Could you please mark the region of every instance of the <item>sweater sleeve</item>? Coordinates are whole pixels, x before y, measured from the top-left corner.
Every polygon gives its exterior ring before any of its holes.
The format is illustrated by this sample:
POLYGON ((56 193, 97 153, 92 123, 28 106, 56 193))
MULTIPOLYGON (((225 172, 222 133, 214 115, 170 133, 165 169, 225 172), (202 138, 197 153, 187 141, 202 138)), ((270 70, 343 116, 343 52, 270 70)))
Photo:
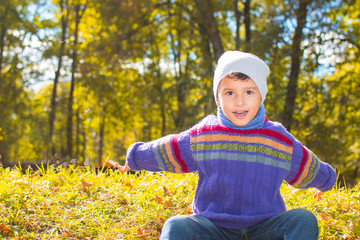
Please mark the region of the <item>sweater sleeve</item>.
POLYGON ((289 184, 297 188, 303 189, 312 188, 316 188, 322 192, 327 191, 332 189, 336 182, 337 175, 333 168, 328 164, 321 161, 319 159, 314 153, 304 146, 298 141, 294 139, 294 144, 293 155, 291 165, 291 169, 285 180, 289 184))
POLYGON ((167 171, 177 173, 183 173, 197 171, 197 166, 192 156, 190 148, 190 139, 189 130, 178 134, 169 135, 147 143, 139 142, 132 144, 127 151, 126 160, 130 169, 135 171, 144 170, 156 172, 157 171, 167 171))

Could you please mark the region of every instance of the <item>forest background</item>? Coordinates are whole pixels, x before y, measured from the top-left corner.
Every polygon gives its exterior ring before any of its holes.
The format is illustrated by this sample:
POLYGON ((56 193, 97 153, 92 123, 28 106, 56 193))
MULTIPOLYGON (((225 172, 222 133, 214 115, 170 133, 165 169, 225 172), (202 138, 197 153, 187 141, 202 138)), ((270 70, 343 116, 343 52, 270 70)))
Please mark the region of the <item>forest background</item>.
POLYGON ((331 164, 351 181, 357 180, 360 164, 360 107, 360 0, 291 0, 285 1, 271 0, 161 0, 2 0, 0 7, 0 157, 3 164, 21 161, 37 161, 47 159, 78 159, 79 165, 89 158, 94 165, 108 158, 120 162, 124 161, 127 147, 135 141, 146 141, 187 129, 207 115, 217 113, 212 92, 212 79, 217 60, 224 51, 236 49, 254 53, 269 63, 271 73, 268 79, 269 92, 265 104, 269 119, 282 122, 294 135, 317 154, 319 158, 331 164))

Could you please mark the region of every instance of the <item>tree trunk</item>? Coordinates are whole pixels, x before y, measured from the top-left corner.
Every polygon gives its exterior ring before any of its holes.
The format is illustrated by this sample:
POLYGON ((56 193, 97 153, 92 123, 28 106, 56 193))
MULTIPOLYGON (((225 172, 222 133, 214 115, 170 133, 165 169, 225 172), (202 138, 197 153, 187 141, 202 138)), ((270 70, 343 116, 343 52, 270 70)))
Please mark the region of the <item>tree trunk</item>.
POLYGON ((6 17, 8 13, 9 9, 9 6, 7 5, 3 16, 1 16, 1 27, 0 44, 0 86, 3 86, 2 79, 3 60, 4 54, 5 45, 7 29, 7 26, 5 26, 6 21, 6 17))
POLYGON ((161 117, 162 121, 161 134, 163 136, 165 136, 166 132, 166 114, 165 110, 166 112, 165 105, 164 93, 162 90, 160 93, 160 100, 162 104, 160 104, 161 117))
MULTIPOLYGON (((6 17, 8 13, 9 9, 9 6, 7 5, 3 15, 0 20, 1 25, 0 46, 0 87, 2 91, 0 91, 0 94, 5 94, 5 89, 7 89, 5 85, 5 79, 4 79, 2 74, 4 57, 4 52, 6 41, 7 26, 5 24, 6 17)), ((3 163, 8 161, 8 152, 9 152, 6 141, 4 135, 5 135, 3 127, 5 126, 4 117, 6 117, 1 115, 5 112, 3 112, 2 108, 0 108, 0 163, 3 163)), ((0 96, 0 104, 3 104, 4 99, 3 101, 0 96)))
MULTIPOLYGON (((52 156, 53 155, 55 155, 55 152, 53 140, 53 134, 54 126, 56 111, 56 105, 57 87, 60 75, 60 73, 62 66, 62 58, 64 54, 66 35, 66 31, 68 26, 67 24, 68 22, 69 10, 68 8, 67 14, 65 19, 64 14, 64 9, 63 0, 61 0, 60 4, 62 16, 61 18, 62 26, 61 44, 59 52, 59 58, 57 70, 56 69, 53 88, 51 102, 51 108, 49 116, 49 142, 51 149, 52 156)), ((68 1, 66 1, 66 6, 68 6, 68 1)))
MULTIPOLYGON (((0 45, 0 86, 4 86, 2 82, 2 70, 3 58, 3 54, 5 42, 5 36, 6 30, 4 24, 3 24, 1 32, 0 45)), ((1 135, 3 134, 0 134, 0 163, 7 160, 5 151, 3 150, 5 149, 4 146, 5 145, 1 135)), ((0 121, 0 126, 2 125, 2 121, 0 121)), ((0 133, 2 131, 0 127, 0 133)))
POLYGON ((81 123, 80 112, 79 107, 76 112, 76 152, 75 156, 77 160, 77 162, 79 162, 80 146, 80 127, 81 123))
POLYGON ((295 107, 295 102, 297 90, 298 80, 301 62, 303 51, 301 48, 301 43, 303 39, 303 28, 305 27, 306 21, 307 11, 307 7, 311 1, 309 0, 299 0, 299 8, 297 12, 297 26, 295 30, 291 52, 291 67, 288 85, 287 86, 287 93, 285 105, 282 118, 283 123, 286 128, 290 131, 293 124, 293 115, 295 107))
MULTIPOLYGON (((175 75, 176 85, 176 91, 177 103, 178 109, 174 120, 176 129, 180 130, 183 128, 185 120, 187 108, 185 102, 186 99, 187 85, 185 77, 183 77, 187 74, 183 72, 181 63, 182 61, 181 57, 182 47, 182 41, 178 41, 177 45, 175 42, 176 40, 170 28, 169 34, 171 42, 171 46, 173 54, 174 62, 175 75)), ((177 39, 182 39, 182 30, 177 23, 176 26, 177 39)), ((172 1, 168 0, 168 16, 171 20, 174 15, 170 10, 171 2, 172 1)), ((175 17, 180 23, 182 20, 182 16, 181 12, 175 12, 175 17)))
POLYGON ((102 162, 103 150, 104 143, 104 139, 105 131, 104 133, 105 128, 106 114, 106 106, 104 106, 103 109, 102 118, 100 122, 99 132, 100 134, 99 144, 98 157, 98 162, 101 167, 102 162))
POLYGON ((86 132, 84 128, 81 133, 83 138, 82 145, 82 150, 81 154, 83 161, 83 163, 85 163, 86 155, 86 142, 87 144, 86 139, 87 141, 86 136, 86 132))
POLYGON ((211 1, 203 0, 196 0, 195 2, 200 14, 202 23, 205 29, 206 33, 209 38, 209 39, 212 44, 215 57, 216 62, 217 61, 223 53, 224 51, 219 32, 216 20, 214 16, 214 10, 212 6, 211 1))
POLYGON ((67 130, 67 155, 71 157, 72 157, 72 152, 73 144, 72 140, 73 130, 72 120, 73 116, 73 98, 76 78, 75 75, 77 64, 77 55, 78 33, 78 27, 80 20, 80 5, 76 5, 75 8, 75 14, 76 14, 74 38, 73 48, 72 61, 71 83, 70 90, 68 104, 68 109, 67 130))
POLYGON ((235 49, 238 50, 240 49, 240 12, 238 8, 238 0, 233 0, 234 8, 235 18, 236 28, 235 45, 235 49))
POLYGON ((211 51, 209 39, 206 33, 205 27, 203 23, 200 23, 199 26, 199 32, 201 36, 202 41, 200 46, 202 47, 203 53, 203 57, 204 61, 203 63, 205 70, 205 72, 210 73, 214 72, 213 71, 212 59, 213 59, 211 51))
MULTIPOLYGON (((204 80, 209 81, 205 79, 211 79, 212 76, 214 71, 212 61, 213 57, 212 56, 209 39, 206 33, 206 31, 203 23, 199 22, 199 30, 201 37, 201 46, 203 54, 203 64, 202 64, 204 67, 203 71, 204 75, 204 80)), ((205 87, 206 96, 205 96, 207 104, 204 104, 204 110, 203 108, 204 116, 206 116, 212 112, 214 108, 215 104, 215 99, 213 95, 212 86, 212 84, 208 84, 211 86, 207 86, 207 83, 204 83, 205 87)))
POLYGON ((2 84, 2 74, 3 58, 5 44, 6 34, 6 28, 3 23, 3 25, 1 30, 0 43, 0 86, 4 86, 2 84))
POLYGON ((82 10, 82 11, 80 15, 81 5, 75 5, 75 27, 74 38, 73 49, 72 62, 71 83, 68 105, 68 109, 67 130, 67 155, 71 157, 72 157, 73 143, 72 141, 73 129, 72 121, 73 117, 73 98, 75 86, 76 79, 75 75, 77 67, 77 58, 78 34, 78 29, 80 22, 80 20, 86 9, 88 2, 87 0, 87 2, 82 10))
POLYGON ((251 52, 251 23, 250 10, 250 6, 251 0, 246 0, 244 4, 244 15, 245 33, 245 39, 246 45, 245 49, 247 52, 251 52))
MULTIPOLYGON (((160 105, 161 125, 161 135, 164 136, 166 135, 166 122, 165 95, 163 89, 163 84, 161 79, 160 62, 158 59, 160 59, 160 47, 158 43, 155 39, 153 29, 151 28, 150 34, 149 38, 150 46, 152 46, 153 52, 155 57, 153 57, 154 65, 154 73, 155 71, 158 77, 158 78, 154 86, 157 91, 159 92, 160 102, 159 107, 160 105)), ((145 121, 146 117, 143 108, 142 113, 145 121)), ((151 135, 151 129, 150 131, 149 138, 151 135)), ((144 73, 146 68, 144 65, 144 73)), ((169 2, 167 4, 168 8, 169 6, 169 2)))
MULTIPOLYGON (((204 67, 205 65, 204 74, 204 79, 211 79, 213 75, 213 66, 212 64, 214 60, 217 61, 224 52, 222 43, 214 14, 214 10, 210 1, 202 0, 196 0, 195 2, 200 16, 199 25, 199 31, 202 38, 202 45, 204 57, 204 67), (213 49, 213 55, 211 52, 211 44, 213 49)), ((206 115, 212 112, 215 104, 215 100, 212 91, 212 85, 210 84, 204 83, 206 90, 207 94, 208 104, 204 105, 204 114, 206 115)))

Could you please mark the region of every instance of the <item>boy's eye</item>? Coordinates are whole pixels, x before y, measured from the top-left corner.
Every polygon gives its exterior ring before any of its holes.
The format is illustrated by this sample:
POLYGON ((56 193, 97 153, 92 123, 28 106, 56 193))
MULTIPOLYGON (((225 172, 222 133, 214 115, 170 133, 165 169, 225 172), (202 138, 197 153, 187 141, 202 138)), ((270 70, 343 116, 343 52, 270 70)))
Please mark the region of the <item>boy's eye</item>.
POLYGON ((247 93, 245 94, 249 95, 253 94, 253 91, 249 90, 245 92, 247 93))
POLYGON ((231 91, 227 91, 226 94, 227 95, 231 96, 232 94, 233 96, 233 92, 231 91))

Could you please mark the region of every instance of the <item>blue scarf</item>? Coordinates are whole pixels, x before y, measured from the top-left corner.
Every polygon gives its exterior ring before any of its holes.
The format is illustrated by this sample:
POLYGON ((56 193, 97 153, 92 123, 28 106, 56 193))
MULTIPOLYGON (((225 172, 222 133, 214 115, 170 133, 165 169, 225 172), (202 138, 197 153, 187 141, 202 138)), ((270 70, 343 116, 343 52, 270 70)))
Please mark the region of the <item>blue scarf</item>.
POLYGON ((261 104, 258 112, 256 116, 245 126, 238 126, 236 125, 227 118, 220 107, 217 108, 217 116, 221 124, 225 126, 233 129, 242 130, 257 129, 262 128, 265 121, 265 109, 264 104, 261 104))

